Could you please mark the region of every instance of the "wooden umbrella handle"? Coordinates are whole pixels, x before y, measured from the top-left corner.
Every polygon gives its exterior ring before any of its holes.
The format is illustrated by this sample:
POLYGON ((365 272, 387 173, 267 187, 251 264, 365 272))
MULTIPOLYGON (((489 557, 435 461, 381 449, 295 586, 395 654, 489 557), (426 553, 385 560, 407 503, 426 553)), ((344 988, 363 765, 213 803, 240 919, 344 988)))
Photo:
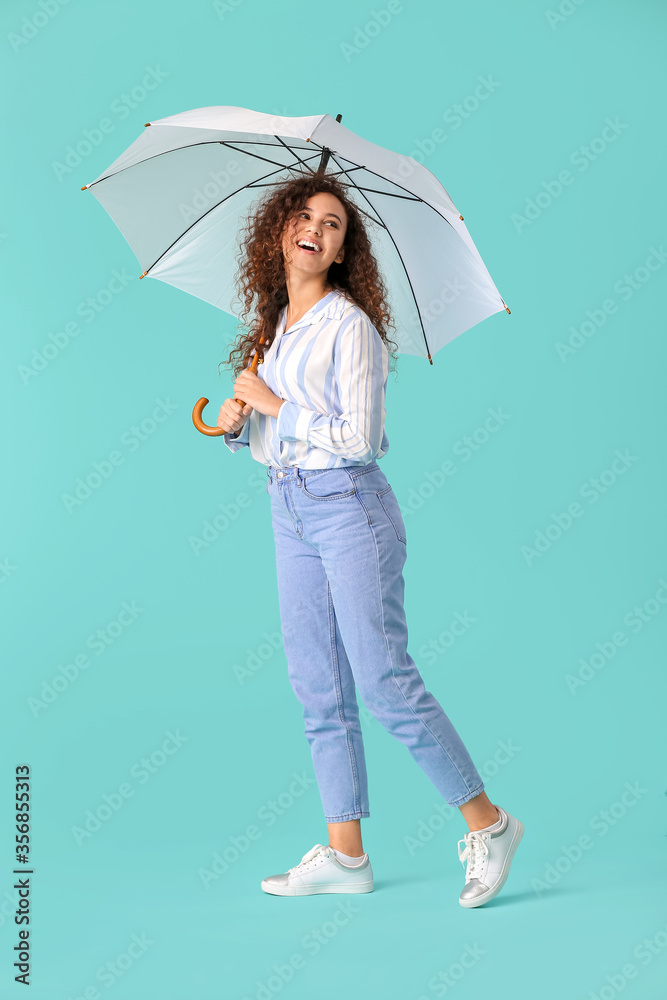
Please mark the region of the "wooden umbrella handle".
MULTIPOLYGON (((208 404, 209 400, 202 396, 193 407, 192 418, 194 426, 200 433, 210 436, 220 436, 226 433, 223 428, 206 424, 202 417, 203 408, 208 404)), ((256 350, 251 364, 248 370, 256 374, 259 361, 259 349, 256 350)), ((245 405, 244 401, 234 398, 242 407, 245 405)), ((260 341, 261 345, 264 339, 263 335, 260 341)))

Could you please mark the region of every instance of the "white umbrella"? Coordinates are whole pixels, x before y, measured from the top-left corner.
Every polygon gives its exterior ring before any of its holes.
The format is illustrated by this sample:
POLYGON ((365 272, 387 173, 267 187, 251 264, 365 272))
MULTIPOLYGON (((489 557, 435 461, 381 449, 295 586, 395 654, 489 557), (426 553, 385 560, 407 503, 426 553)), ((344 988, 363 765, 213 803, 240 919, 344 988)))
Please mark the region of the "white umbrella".
POLYGON ((507 308, 449 195, 437 178, 418 161, 367 141, 340 124, 340 116, 283 117, 232 106, 213 106, 188 111, 147 123, 144 132, 98 177, 81 189, 91 191, 117 225, 136 256, 145 276, 156 278, 200 298, 238 318, 242 308, 234 283, 239 230, 260 189, 328 166, 365 219, 371 245, 387 288, 387 306, 397 329, 392 335, 399 352, 428 358, 465 331, 491 315, 507 308))

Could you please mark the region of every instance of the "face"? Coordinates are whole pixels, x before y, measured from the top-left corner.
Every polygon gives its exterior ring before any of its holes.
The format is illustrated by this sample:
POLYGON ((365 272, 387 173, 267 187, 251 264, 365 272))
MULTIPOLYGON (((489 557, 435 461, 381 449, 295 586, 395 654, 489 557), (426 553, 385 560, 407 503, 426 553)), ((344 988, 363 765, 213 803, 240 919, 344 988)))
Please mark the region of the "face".
POLYGON ((343 248, 347 226, 347 217, 344 207, 338 198, 331 194, 319 191, 305 200, 303 205, 286 225, 283 236, 283 251, 286 269, 292 271, 301 271, 311 277, 320 273, 325 280, 330 265, 334 262, 342 262, 345 252, 343 248), (305 240, 316 243, 319 249, 311 248, 301 249, 298 244, 305 240))

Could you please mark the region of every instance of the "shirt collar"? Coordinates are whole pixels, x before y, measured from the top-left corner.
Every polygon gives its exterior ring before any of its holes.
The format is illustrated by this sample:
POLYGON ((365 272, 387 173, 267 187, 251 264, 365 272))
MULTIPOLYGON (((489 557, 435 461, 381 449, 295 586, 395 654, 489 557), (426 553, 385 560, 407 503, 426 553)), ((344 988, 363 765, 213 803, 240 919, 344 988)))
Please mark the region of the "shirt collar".
MULTIPOLYGON (((287 332, 288 335, 300 328, 320 321, 326 318, 341 319, 347 300, 344 294, 339 290, 334 288, 314 304, 304 315, 301 319, 291 326, 287 332)), ((278 333, 285 333, 285 324, 287 305, 281 311, 278 328, 278 333)))

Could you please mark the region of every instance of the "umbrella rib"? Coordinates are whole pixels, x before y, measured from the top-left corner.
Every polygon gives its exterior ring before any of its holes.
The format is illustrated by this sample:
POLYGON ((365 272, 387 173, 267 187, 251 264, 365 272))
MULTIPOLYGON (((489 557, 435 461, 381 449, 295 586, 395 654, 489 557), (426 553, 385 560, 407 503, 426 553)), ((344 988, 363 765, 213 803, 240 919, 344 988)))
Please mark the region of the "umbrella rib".
MULTIPOLYGON (((390 231, 382 219, 382 222, 394 246, 404 271, 412 295, 422 331, 427 351, 429 361, 432 365, 433 363, 418 303, 407 268, 399 249, 390 231)), ((366 199, 377 214, 381 218, 380 214, 375 206, 370 203, 369 199, 366 199)), ((363 194, 363 190, 359 188, 352 181, 352 186, 363 194)), ((340 168, 334 154, 331 155, 334 160, 340 168)), ((423 201, 418 196, 415 200, 423 201)), ((377 192, 382 194, 384 192, 377 192)))
MULTIPOLYGON (((253 184, 246 184, 230 193, 215 204, 183 231, 153 262, 143 273, 142 277, 146 275, 165 255, 171 249, 195 226, 197 225, 212 211, 227 200, 237 194, 241 191, 256 185, 253 181, 253 184)), ((281 170, 291 170, 295 169, 293 165, 280 165, 278 169, 272 173, 277 173, 281 170)), ((269 172, 265 177, 272 176, 269 172)))
MULTIPOLYGON (((420 198, 418 196, 412 197, 408 195, 401 195, 397 193, 364 187, 363 188, 353 183, 351 186, 360 191, 380 194, 388 197, 399 198, 404 200, 419 201, 424 201, 420 198)), ((343 170, 344 174, 348 172, 343 170)), ((363 169, 369 169, 364 167, 363 169)))
MULTIPOLYGON (((375 218, 358 205, 356 207, 358 211, 373 223, 382 228, 386 228, 381 219, 375 218)), ((258 188, 268 186, 278 186, 284 183, 281 179, 277 181, 262 183, 253 182, 246 185, 249 188, 258 188)), ((342 183, 346 187, 355 188, 355 185, 342 183)), ((293 170, 297 168, 294 166, 288 166, 284 169, 293 170)), ((328 173, 335 174, 338 172, 332 171, 328 173)))
POLYGON ((293 148, 286 143, 278 135, 274 135, 274 138, 285 147, 288 151, 294 155, 298 163, 303 164, 309 170, 314 174, 315 173, 305 160, 298 156, 293 148))
MULTIPOLYGON (((375 205, 365 196, 365 192, 414 201, 420 201, 442 218, 444 218, 433 206, 395 181, 389 182, 407 192, 404 196, 396 192, 367 188, 363 188, 350 179, 346 186, 351 187, 362 195, 372 210, 378 216, 376 220, 360 207, 356 206, 367 218, 384 228, 395 247, 409 285, 423 334, 429 360, 433 363, 418 303, 406 265, 395 241, 375 205)), ((272 173, 277 173, 282 170, 296 170, 296 164, 281 164, 243 148, 239 148, 227 140, 206 140, 162 151, 98 179, 87 186, 88 188, 123 171, 168 153, 201 145, 219 144, 277 167, 272 173)), ((273 185, 259 183, 272 174, 267 172, 263 177, 232 192, 215 204, 183 231, 153 262, 143 273, 142 278, 195 226, 212 211, 229 198, 245 189, 273 185)), ((357 164, 348 170, 340 164, 332 151, 331 157, 338 167, 337 177, 343 175, 349 178, 349 174, 355 170, 364 169, 383 180, 389 180, 366 166, 357 164)), ((311 167, 287 144, 279 136, 273 135, 281 145, 295 156, 297 163, 315 174, 311 167)), ((274 145, 264 142, 237 140, 246 145, 274 145)), ((323 147, 314 141, 312 146, 321 152, 323 147)), ((450 220, 444 219, 447 224, 451 226, 450 220)), ((276 185, 282 182, 276 181, 276 185)))
MULTIPOLYGON (((219 144, 223 145, 235 151, 243 153, 248 156, 251 156, 268 163, 282 167, 284 169, 290 165, 285 164, 280 164, 279 162, 257 154, 244 149, 240 149, 233 145, 231 141, 222 141, 218 140, 219 144)), ((272 144, 264 144, 267 145, 274 145, 272 144)), ((301 162, 300 158, 296 157, 301 162)), ((291 149, 290 152, 294 152, 291 149)), ((318 154, 314 154, 315 157, 318 154)))
MULTIPOLYGON (((388 197, 398 197, 421 202, 437 214, 453 229, 451 222, 447 219, 432 205, 428 201, 413 193, 403 186, 366 166, 358 165, 351 169, 365 169, 371 174, 400 188, 408 193, 405 195, 400 195, 394 192, 360 187, 352 181, 352 186, 361 192, 366 191, 381 194, 388 197)), ((339 166, 341 174, 349 172, 339 164, 332 152, 332 157, 339 166)), ((353 172, 350 169, 349 173, 353 172)))
MULTIPOLYGON (((86 186, 88 190, 94 185, 110 178, 133 167, 173 152, 191 148, 201 145, 218 144, 225 146, 236 151, 263 161, 284 168, 288 165, 278 163, 278 161, 269 159, 244 149, 239 149, 232 145, 230 141, 218 140, 203 140, 199 142, 189 143, 183 146, 160 151, 121 168, 109 174, 100 177, 86 186)), ((272 143, 252 143, 258 145, 264 145, 275 146, 272 143)))
MULTIPOLYGON (((153 154, 137 161, 109 174, 100 177, 86 186, 88 190, 94 185, 110 178, 133 167, 173 152, 191 148, 201 145, 219 144, 236 151, 274 165, 282 169, 294 169, 294 165, 281 164, 277 161, 259 155, 246 149, 240 148, 225 140, 206 140, 201 142, 189 143, 180 147, 176 147, 153 154)), ((394 192, 375 190, 377 189, 362 188, 353 183, 350 185, 360 191, 367 190, 373 193, 382 194, 386 196, 404 198, 407 200, 413 200, 422 201, 424 200, 409 193, 406 195, 400 195, 394 192)), ((304 166, 314 174, 315 173, 305 160, 297 156, 293 149, 280 139, 279 140, 285 148, 295 155, 298 162, 304 166)), ((348 170, 340 166, 339 174, 343 173, 348 174, 353 170, 364 169, 377 176, 382 176, 363 165, 356 165, 348 170)), ((239 141, 246 144, 263 145, 274 145, 270 143, 263 143, 241 140, 239 141)), ((316 143, 312 143, 314 147, 321 151, 322 147, 316 143)), ((392 185, 397 182, 391 181, 392 185)), ((247 188, 252 185, 246 185, 247 188)))
MULTIPOLYGON (((298 163, 303 165, 314 175, 316 172, 307 164, 305 160, 297 156, 293 148, 286 143, 277 135, 273 136, 290 152, 294 155, 298 163)), ((279 186, 283 181, 277 181, 265 184, 263 183, 259 184, 255 182, 246 186, 255 188, 267 186, 279 186)), ((357 206, 359 210, 371 221, 385 228, 384 224, 381 220, 375 219, 362 209, 357 206)), ((324 147, 313 141, 312 143, 313 147, 321 151, 324 147)), ((362 165, 356 165, 350 169, 350 173, 352 170, 365 169, 362 165)), ((338 176, 344 171, 334 172, 333 170, 332 174, 338 176)), ((353 183, 344 186, 354 187, 353 183)), ((286 167, 286 169, 294 169, 294 167, 286 167)))
MULTIPOLYGON (((153 262, 143 273, 142 277, 147 275, 150 271, 186 234, 191 229, 199 223, 208 214, 229 198, 243 190, 249 188, 255 188, 265 186, 270 186, 258 182, 272 175, 268 173, 262 177, 251 183, 245 185, 241 188, 237 189, 229 194, 218 202, 213 205, 201 216, 197 219, 180 234, 153 262)), ((283 170, 296 170, 296 164, 278 164, 276 170, 271 173, 275 174, 283 170)), ((235 150, 238 152, 242 152, 247 155, 256 156, 256 154, 248 153, 244 150, 235 150)), ((275 161, 268 160, 264 157, 255 157, 273 164, 275 161)), ((375 222, 374 219, 361 209, 362 213, 375 222)), ((228 143, 216 141, 223 145, 228 145, 228 143)), ((201 145, 210 143, 197 143, 192 145, 201 145)), ((275 181, 276 185, 282 183, 281 181, 275 181)), ((353 184, 348 186, 357 187, 353 184)), ((190 148, 188 147, 177 147, 180 148, 190 148)), ((155 155, 164 155, 161 153, 155 155)), ((236 148, 231 146, 228 148, 236 148)), ((99 178, 102 180, 107 178, 99 178)), ((147 162, 145 161, 137 161, 140 162, 147 162)))

